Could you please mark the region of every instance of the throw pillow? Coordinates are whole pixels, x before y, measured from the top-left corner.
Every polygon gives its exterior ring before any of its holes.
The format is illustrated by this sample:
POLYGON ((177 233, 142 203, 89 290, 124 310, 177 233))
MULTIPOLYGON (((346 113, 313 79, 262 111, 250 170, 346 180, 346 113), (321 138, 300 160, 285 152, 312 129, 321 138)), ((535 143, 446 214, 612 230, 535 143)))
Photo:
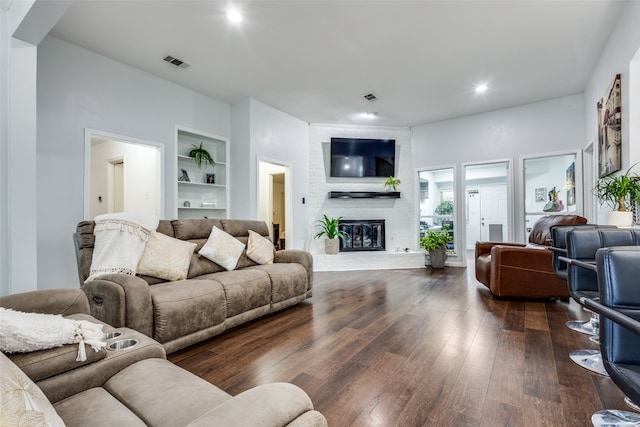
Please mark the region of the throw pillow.
POLYGON ((79 343, 77 361, 86 361, 85 343, 91 346, 96 352, 107 344, 102 340, 103 333, 103 325, 81 320, 68 319, 58 315, 35 313, 28 313, 0 307, 0 351, 10 353, 22 353, 58 347, 67 344, 79 343))
POLYGON ((198 253, 204 257, 214 262, 229 271, 234 270, 241 255, 245 247, 244 244, 227 233, 214 226, 208 240, 198 253))
POLYGON ((249 230, 249 235, 247 247, 247 257, 255 262, 259 264, 272 264, 274 259, 274 247, 271 241, 254 231, 249 230))
POLYGON ((173 281, 182 280, 187 278, 191 257, 197 245, 194 243, 188 242, 173 238, 164 234, 152 230, 137 268, 137 273, 143 275, 151 276, 173 281))
POLYGON ((0 410, 0 425, 15 426, 31 426, 64 427, 64 423, 40 388, 4 354, 0 353, 0 393, 2 397, 2 410, 0 410))

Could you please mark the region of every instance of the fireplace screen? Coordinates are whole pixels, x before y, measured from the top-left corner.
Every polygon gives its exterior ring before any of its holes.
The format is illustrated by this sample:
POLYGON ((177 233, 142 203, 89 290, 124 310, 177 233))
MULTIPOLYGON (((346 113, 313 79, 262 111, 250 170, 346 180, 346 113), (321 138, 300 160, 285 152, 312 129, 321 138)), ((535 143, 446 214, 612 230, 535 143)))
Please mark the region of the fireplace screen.
POLYGON ((359 251, 381 251, 385 250, 385 220, 340 220, 339 229, 345 233, 346 237, 340 240, 340 252, 359 251))

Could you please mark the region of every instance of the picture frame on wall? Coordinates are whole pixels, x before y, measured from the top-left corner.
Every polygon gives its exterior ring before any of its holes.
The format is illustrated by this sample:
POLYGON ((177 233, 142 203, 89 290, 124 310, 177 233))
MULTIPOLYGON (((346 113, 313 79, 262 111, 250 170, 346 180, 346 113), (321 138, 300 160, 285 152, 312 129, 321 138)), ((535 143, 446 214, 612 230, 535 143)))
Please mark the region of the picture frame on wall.
POLYGON ((535 202, 545 202, 546 200, 547 193, 547 189, 546 187, 543 187, 539 188, 535 188, 535 202))
POLYGON ((597 104, 598 140, 598 159, 599 177, 605 176, 620 170, 622 165, 622 155, 621 144, 622 140, 621 129, 621 77, 618 73, 611 84, 607 89, 603 97, 597 104))
POLYGON ((211 173, 208 173, 206 174, 205 183, 210 184, 215 184, 215 174, 211 173))
POLYGON ((566 183, 565 183, 567 194, 567 206, 571 206, 576 204, 575 195, 576 195, 575 190, 575 162, 572 162, 570 166, 566 169, 566 183))

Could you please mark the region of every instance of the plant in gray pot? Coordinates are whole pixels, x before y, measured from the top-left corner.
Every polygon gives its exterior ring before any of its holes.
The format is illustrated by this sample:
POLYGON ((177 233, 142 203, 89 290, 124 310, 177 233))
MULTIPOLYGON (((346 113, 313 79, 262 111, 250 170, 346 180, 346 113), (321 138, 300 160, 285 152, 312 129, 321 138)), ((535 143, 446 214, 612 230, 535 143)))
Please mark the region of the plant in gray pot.
POLYGON ((599 200, 604 203, 609 205, 613 210, 609 212, 608 221, 609 224, 623 227, 632 225, 633 221, 633 206, 640 201, 640 176, 630 170, 636 165, 634 164, 623 174, 618 175, 610 174, 599 179, 594 189, 594 193, 599 200))
POLYGON ((425 234, 420 240, 420 245, 429 253, 429 257, 432 268, 444 268, 445 262, 447 258, 447 245, 451 240, 448 227, 444 227, 437 230, 426 230, 425 234))
POLYGON ((346 234, 339 229, 339 222, 342 217, 334 218, 329 218, 327 215, 323 215, 323 219, 316 221, 320 231, 315 234, 313 238, 319 238, 326 235, 325 246, 325 252, 328 254, 337 254, 339 250, 339 238, 344 238, 346 234))

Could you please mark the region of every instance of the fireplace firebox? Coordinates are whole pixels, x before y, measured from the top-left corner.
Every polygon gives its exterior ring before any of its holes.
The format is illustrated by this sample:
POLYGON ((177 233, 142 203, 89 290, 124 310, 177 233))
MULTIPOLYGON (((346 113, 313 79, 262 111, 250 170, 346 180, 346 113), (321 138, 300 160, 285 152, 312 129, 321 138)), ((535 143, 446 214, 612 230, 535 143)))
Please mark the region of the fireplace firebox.
POLYGON ((346 237, 340 239, 340 252, 367 251, 385 251, 385 220, 339 220, 339 229, 345 233, 346 237))

